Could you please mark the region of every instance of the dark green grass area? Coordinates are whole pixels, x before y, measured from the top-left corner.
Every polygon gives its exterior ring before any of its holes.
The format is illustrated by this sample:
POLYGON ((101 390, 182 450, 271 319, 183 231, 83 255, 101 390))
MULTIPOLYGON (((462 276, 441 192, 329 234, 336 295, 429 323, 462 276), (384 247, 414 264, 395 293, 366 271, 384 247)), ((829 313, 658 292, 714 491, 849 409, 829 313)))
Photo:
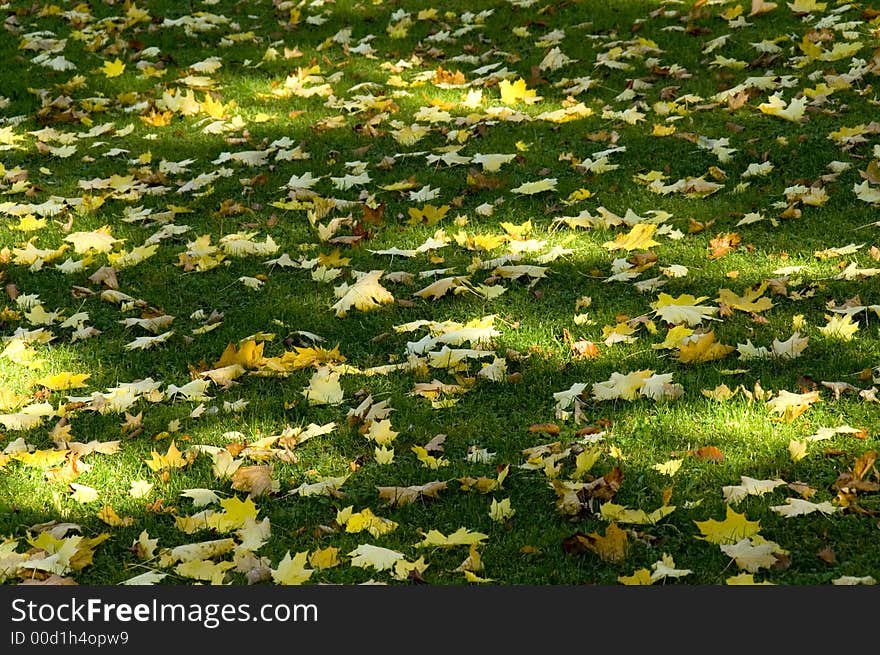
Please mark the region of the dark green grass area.
POLYGON ((857 198, 854 185, 877 184, 880 23, 861 7, 828 3, 827 10, 797 16, 783 3, 767 15, 722 18, 737 2, 446 2, 436 10, 416 2, 219 3, 96 3, 91 7, 6 3, 0 90, 0 280, 7 289, 0 306, 0 582, 57 574, 84 584, 116 584, 151 571, 168 583, 194 582, 161 559, 170 548, 242 534, 208 529, 187 534, 175 523, 202 510, 181 492, 208 488, 224 499, 249 495, 213 472, 210 449, 238 450, 262 438, 313 425, 335 425, 287 454, 246 457, 243 466, 271 466, 277 489, 252 500, 272 531, 250 560, 213 582, 248 584, 248 570, 264 584, 286 555, 337 548, 340 565, 314 571, 308 582, 463 584, 468 545, 418 547, 430 530, 481 532, 479 577, 501 584, 612 584, 669 556, 690 574, 656 584, 724 584, 740 572, 779 585, 819 585, 880 577, 876 454, 880 417, 871 393, 880 363, 877 204, 857 198), (313 406, 303 395, 319 365, 293 368, 275 376, 255 365, 227 388, 211 383, 200 401, 167 395, 217 365, 226 347, 256 337, 266 359, 316 345, 341 352, 341 403, 313 406), (763 282, 774 306, 753 314, 736 308, 696 324, 735 350, 711 362, 683 363, 676 349, 660 348, 670 328, 651 308, 661 294, 691 294, 716 309, 721 288, 740 295, 763 282), (497 334, 479 347, 493 356, 466 360, 460 369, 422 366, 371 375, 368 369, 404 363, 428 328, 398 329, 416 321, 468 323, 491 315, 497 334), (748 571, 701 534, 699 523, 724 520, 728 508, 759 524, 758 537, 778 544, 774 561, 748 571), (66 422, 74 443, 120 441, 116 454, 89 453, 74 483, 97 489, 98 499, 84 503, 21 452, 49 453, 66 422), (77 524, 67 535, 110 536, 72 565, 14 565, 49 522, 77 524), (684 390, 677 398, 596 400, 592 385, 644 369, 667 375, 684 390), (214 246, 236 232, 278 244, 273 254, 229 255, 209 270, 185 267, 182 258, 200 236, 214 246), (349 414, 368 395, 391 406, 394 460, 385 466, 349 414), (378 269, 394 302, 337 317, 335 288, 378 269), (119 290, 134 304, 110 302, 94 272, 169 227, 176 228, 147 260, 115 271, 119 290), (664 504, 676 508, 657 522, 614 523, 626 530, 626 553, 617 558, 602 549, 612 523, 600 509, 607 502, 650 513, 664 504), (353 566, 350 553, 367 543, 428 564, 418 576, 353 566), (560 486, 616 478, 620 486, 569 514, 556 507, 560 486), (163 393, 102 413, 91 395, 152 378, 163 393), (669 214, 650 248, 611 251, 606 244, 661 212, 669 214), (396 522, 395 529, 379 536, 348 532, 337 516, 349 506, 396 522), (121 321, 165 314, 174 316, 168 340, 142 351, 126 345, 151 333, 121 321), (422 485, 446 481, 440 494, 394 508, 379 496, 379 487, 422 485), (797 358, 744 359, 745 344, 768 348, 796 332, 809 341, 797 358), (328 282, 313 279, 314 268, 265 264, 285 253, 295 262, 334 255, 348 260, 328 282), (110 252, 76 253, 67 236, 106 227, 117 240, 110 252), (458 149, 458 155, 515 154, 497 171, 427 159, 458 149), (790 483, 728 505, 722 491, 743 477, 790 483), (810 100, 801 120, 786 120, 759 109, 776 92, 788 103, 804 94, 810 100), (772 412, 771 398, 818 391, 810 407, 791 420, 772 412), (851 339, 824 332, 834 307, 860 306, 851 339), (545 277, 509 279, 487 262, 513 254, 525 250, 507 265, 542 266, 545 277), (435 280, 456 274, 471 286, 435 299, 414 295, 435 280), (500 84, 521 80, 542 99, 533 103, 502 103, 500 84), (147 466, 152 454, 166 455, 172 442, 193 461, 162 473, 147 466), (61 372, 89 374, 83 388, 51 390, 36 381, 61 372), (411 450, 439 436, 446 465, 431 469, 411 450), (657 259, 630 280, 610 280, 625 260, 649 253, 657 259), (854 55, 806 59, 801 44, 816 42, 829 54, 835 45, 862 44, 854 55), (29 429, 16 429, 13 414, 49 402, 51 415, 29 429), (347 475, 338 495, 300 496, 297 487, 347 475), (100 334, 75 341, 63 321, 80 311, 100 334), (29 342, 40 369, 15 356, 12 348, 40 328, 53 339, 29 342), (707 196, 679 193, 671 185, 692 178, 723 185, 707 196), (788 517, 776 511, 791 497, 832 510, 788 517), (835 482, 867 461, 858 493, 840 494, 835 482), (16 297, 33 297, 58 319, 41 326, 16 297), (538 117, 579 103, 589 114, 559 124, 538 117), (554 394, 584 383, 577 407, 558 412, 554 394), (446 246, 408 257, 372 251, 418 248, 430 238, 446 238, 446 246), (528 450, 543 445, 568 455, 547 465, 528 461, 528 450), (154 558, 139 558, 132 546, 144 531, 159 544, 154 558), (436 224, 412 222, 409 209, 447 208, 436 224), (308 172, 320 180, 298 199, 286 184, 308 172), (795 187, 821 187, 828 197, 814 205, 797 200, 795 187), (532 196, 513 192, 520 185, 554 178, 555 188, 532 196), (416 390, 435 381, 467 390, 433 397, 416 390), (577 454, 596 447, 596 463, 575 480, 577 454), (507 362, 500 382, 476 375, 497 357, 507 362), (492 503, 508 499, 516 513, 500 521, 489 516, 492 503), (830 134, 866 125, 863 136, 849 147, 830 134), (498 479, 504 482, 485 493, 467 489, 468 478, 498 479), (752 84, 738 105, 717 95, 740 84, 752 84), (556 69, 540 66, 555 47, 572 61, 556 69), (628 321, 633 340, 613 343, 607 331, 628 321), (35 265, 21 257, 28 243, 50 253, 35 265), (594 342, 598 356, 579 357, 570 342, 594 342), (108 504, 128 525, 108 525, 98 514, 108 504), (310 196, 337 202, 316 220, 310 196), (269 153, 254 167, 223 156, 269 153), (423 126, 420 139, 401 143, 401 127, 423 126), (743 176, 750 164, 773 163, 768 175, 743 176), (565 225, 583 211, 596 220, 589 228, 565 225), (841 425, 859 429, 813 441, 809 438, 841 425), (570 538, 577 534, 596 547, 573 553, 570 538), (144 498, 129 494, 136 480, 154 485, 144 498), (27 214, 46 225, 31 232, 18 229, 27 214), (168 105, 191 91, 191 113, 168 105), (120 59, 123 74, 108 78, 101 67, 120 59), (504 288, 491 300, 475 292, 482 284, 504 288), (729 253, 716 251, 724 234, 737 239, 729 253), (208 173, 216 176, 194 191, 183 186, 208 173), (584 170, 604 152, 610 169, 584 170), (723 384, 736 394, 727 400, 710 398, 723 384), (676 458, 682 463, 673 476, 657 469, 676 458), (345 188, 341 179, 364 172, 370 177, 345 188), (816 88, 849 79, 825 98, 816 88), (36 59, 64 56, 56 71, 36 59), (555 247, 564 253, 546 264, 539 258, 555 247), (661 284, 639 291, 637 284, 656 276, 661 284), (220 326, 199 334, 213 313, 220 326), (665 191, 646 183, 660 173, 665 191), (68 257, 80 270, 58 270, 68 257), (70 143, 73 154, 48 150, 70 143))

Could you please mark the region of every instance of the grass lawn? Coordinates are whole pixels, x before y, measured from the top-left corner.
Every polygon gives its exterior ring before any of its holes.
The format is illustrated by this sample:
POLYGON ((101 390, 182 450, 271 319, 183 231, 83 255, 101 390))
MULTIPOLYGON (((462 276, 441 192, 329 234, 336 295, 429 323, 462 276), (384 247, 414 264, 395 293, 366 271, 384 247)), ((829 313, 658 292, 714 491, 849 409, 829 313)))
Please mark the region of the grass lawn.
POLYGON ((880 12, 866 4, 833 2, 506 0, 436 3, 360 0, 58 3, 4 2, 0 78, 0 499, 0 582, 114 584, 684 584, 870 585, 880 578, 878 448, 880 364, 880 12))

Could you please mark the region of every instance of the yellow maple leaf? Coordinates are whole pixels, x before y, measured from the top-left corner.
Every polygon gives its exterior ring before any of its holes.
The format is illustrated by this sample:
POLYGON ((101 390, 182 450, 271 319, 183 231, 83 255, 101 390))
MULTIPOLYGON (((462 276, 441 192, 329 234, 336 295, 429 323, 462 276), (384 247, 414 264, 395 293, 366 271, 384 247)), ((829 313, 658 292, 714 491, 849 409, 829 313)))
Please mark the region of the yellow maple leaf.
POLYGON ((89 486, 76 483, 70 483, 69 486, 73 491, 72 498, 76 501, 83 504, 93 502, 98 499, 99 495, 97 489, 89 486))
POLYGON ((148 467, 155 472, 166 469, 177 468, 182 468, 188 464, 188 462, 181 453, 173 440, 164 456, 155 451, 151 451, 151 459, 144 460, 148 467))
POLYGON ((130 483, 129 495, 133 498, 144 498, 150 493, 154 486, 153 484, 145 480, 135 480, 130 483))
POLYGON ((790 103, 786 103, 777 93, 769 98, 767 102, 758 105, 758 109, 763 113, 775 116, 793 122, 799 122, 803 119, 808 100, 806 96, 792 99, 790 103))
POLYGON ((322 405, 326 404, 333 405, 341 403, 344 396, 344 392, 339 382, 340 372, 332 370, 327 367, 320 367, 312 376, 308 386, 302 392, 311 405, 322 405))
POLYGON ((718 313, 718 308, 698 304, 708 297, 695 297, 689 294, 683 294, 677 297, 664 293, 660 293, 657 300, 649 305, 655 310, 655 314, 668 323, 673 324, 685 323, 689 326, 696 325, 718 313))
POLYGON ((223 583, 226 572, 236 566, 234 562, 228 561, 215 562, 208 560, 189 560, 191 561, 182 562, 175 567, 175 572, 181 576, 198 580, 210 582, 213 585, 219 585, 223 583))
POLYGON ((583 536, 583 543, 586 548, 596 553, 603 561, 612 562, 620 561, 625 558, 628 546, 628 533, 619 527, 616 523, 612 522, 607 527, 604 535, 594 532, 583 536))
POLYGON ((428 299, 436 300, 440 298, 450 291, 457 292, 460 287, 464 286, 467 280, 467 276, 451 276, 438 279, 427 286, 413 293, 413 296, 428 299))
POLYGON ((715 341, 714 329, 700 336, 696 339, 689 340, 682 344, 679 349, 678 358, 682 363, 699 363, 721 359, 737 349, 733 346, 719 343, 715 341))
POLYGON ((348 533, 357 533, 366 530, 374 537, 378 538, 395 530, 398 526, 397 522, 375 515, 370 508, 366 508, 359 512, 350 514, 344 517, 343 523, 348 533))
POLYGON ((113 62, 105 61, 100 71, 108 78, 112 78, 120 76, 125 71, 125 63, 118 58, 116 58, 113 62))
POLYGON ((463 572, 466 581, 476 583, 488 583, 496 581, 491 578, 487 578, 479 576, 472 572, 473 571, 465 570, 463 572))
POLYGON ((695 538, 718 544, 734 544, 743 539, 757 535, 760 529, 760 521, 749 521, 744 514, 738 514, 727 504, 726 511, 726 517, 724 521, 718 521, 714 519, 709 519, 705 521, 693 521, 702 534, 695 538))
POLYGON ((208 522, 209 526, 220 532, 227 532, 245 527, 248 522, 257 518, 258 511, 252 499, 248 497, 243 501, 236 496, 233 496, 229 498, 221 500, 220 504, 224 511, 219 513, 215 513, 208 522))
POLYGON ((683 325, 675 325, 668 330, 663 342, 659 344, 653 344, 651 349, 678 349, 686 338, 692 335, 695 331, 683 325))
POLYGON ((515 509, 511 507, 511 498, 506 498, 500 501, 493 499, 489 511, 489 515, 492 520, 499 522, 503 522, 510 518, 516 513, 515 509))
POLYGON ((340 562, 338 557, 339 549, 331 546, 326 547, 326 548, 314 551, 309 557, 309 564, 316 569, 326 569, 338 566, 340 562))
POLYGON ((636 570, 631 576, 618 576, 618 580, 621 584, 630 586, 647 585, 651 585, 654 581, 651 576, 651 570, 644 568, 636 570))
POLYGON ((234 343, 229 343, 218 361, 213 364, 216 369, 235 364, 239 364, 245 368, 257 368, 261 365, 263 358, 264 343, 257 343, 255 340, 249 339, 240 343, 237 349, 234 343))
POLYGON ((748 495, 763 495, 771 491, 777 487, 786 484, 782 479, 774 479, 760 480, 741 475, 741 485, 730 485, 722 487, 722 492, 726 503, 733 504, 739 502, 748 495))
POLYGON ((672 459, 661 464, 659 463, 652 466, 653 469, 665 475, 674 476, 678 471, 683 463, 683 459, 672 459))
POLYGON ((827 322, 825 326, 818 328, 821 333, 830 338, 846 341, 852 340, 853 336, 859 329, 859 324, 853 320, 850 314, 846 314, 840 315, 837 314, 833 315, 825 315, 827 322))
POLYGON ((430 204, 426 204, 421 209, 413 208, 408 208, 408 213, 410 217, 409 224, 412 225, 422 224, 430 226, 436 224, 446 215, 450 208, 449 205, 443 205, 440 207, 436 207, 430 204))
POLYGON ((361 544, 354 550, 347 554, 351 559, 351 565, 363 568, 371 567, 379 571, 386 570, 393 568, 397 562, 405 558, 404 554, 397 551, 368 544, 361 544))
POLYGON ((544 179, 532 182, 524 183, 512 189, 511 192, 524 195, 532 195, 548 191, 556 190, 557 178, 544 178, 544 179))
POLYGON ((137 540, 134 541, 130 549, 141 560, 151 560, 155 555, 158 544, 158 538, 150 539, 147 530, 142 530, 137 540))
POLYGON ((526 102, 537 99, 536 91, 528 89, 525 81, 522 77, 515 81, 503 80, 498 85, 502 102, 509 105, 514 105, 521 101, 526 102))
POLYGON ((744 538, 732 544, 721 544, 720 547, 723 552, 734 560, 740 569, 753 573, 762 568, 771 568, 777 561, 776 554, 783 554, 787 553, 774 542, 765 540, 759 536, 751 538, 744 538))
POLYGON ((447 536, 435 529, 429 530, 424 539, 415 545, 417 547, 438 547, 449 548, 462 545, 480 544, 488 538, 488 535, 480 532, 473 532, 461 526, 459 529, 447 536))
POLYGON ((376 463, 380 465, 388 465, 394 462, 394 448, 387 448, 383 446, 377 446, 374 450, 374 455, 376 463))
POLYGON ((131 517, 120 517, 111 505, 104 505, 98 513, 97 517, 108 525, 112 527, 127 526, 131 525, 135 520, 131 517))
POLYGON ((816 0, 794 0, 794 2, 787 3, 787 5, 792 12, 800 14, 801 13, 812 13, 813 11, 817 11, 821 12, 826 10, 827 3, 823 2, 816 2, 816 0))
POLYGON ((13 453, 13 457, 27 466, 44 469, 52 468, 60 465, 67 457, 69 450, 38 449, 32 452, 25 451, 13 453))
POLYGON ((646 380, 652 376, 655 371, 647 369, 624 374, 613 372, 608 381, 593 383, 592 392, 594 399, 601 401, 618 399, 633 400, 637 398, 639 390, 644 386, 646 380))
POLYGON ((339 300, 332 306, 336 313, 336 317, 345 317, 352 307, 362 311, 372 310, 383 304, 393 302, 394 298, 392 294, 380 284, 379 280, 384 272, 383 270, 374 270, 367 273, 355 272, 357 279, 353 285, 343 284, 334 288, 334 293, 339 300))
POLYGON ((92 252, 97 253, 109 252, 115 243, 120 241, 112 236, 110 226, 106 225, 96 230, 88 232, 81 231, 72 233, 66 236, 64 240, 73 244, 74 250, 77 254, 84 254, 92 252))
POLYGON ((77 374, 69 372, 61 372, 56 374, 44 376, 36 381, 36 384, 43 386, 53 391, 79 388, 87 386, 84 381, 90 377, 90 374, 77 374))
POLYGON ((390 419, 386 419, 379 421, 371 421, 369 428, 365 435, 366 438, 382 446, 388 446, 392 443, 399 433, 391 429, 391 423, 390 419))
POLYGON ((171 111, 160 112, 153 109, 148 113, 141 115, 140 118, 143 123, 149 126, 158 127, 163 127, 169 125, 175 113, 171 111))
POLYGON ((206 92, 204 100, 200 104, 201 111, 202 111, 212 118, 220 120, 226 117, 228 106, 224 106, 221 102, 213 97, 210 93, 206 92))
POLYGON ((441 467, 449 464, 449 462, 446 458, 431 456, 423 446, 412 446, 411 450, 422 464, 428 468, 436 470, 441 467))
POLYGON ((601 504, 600 511, 601 516, 606 520, 619 523, 638 524, 654 524, 674 511, 677 507, 670 505, 663 505, 649 514, 643 510, 633 510, 611 502, 601 504))
POLYGON ((271 369, 288 370, 297 370, 317 364, 332 362, 343 362, 347 359, 339 352, 339 343, 331 350, 318 347, 295 347, 293 352, 286 352, 279 358, 265 358, 262 363, 271 369))
POLYGON ((790 439, 788 448, 790 456, 793 462, 797 462, 806 457, 808 445, 806 441, 802 441, 794 439, 790 439))
POLYGON ((769 284, 766 280, 759 285, 746 291, 742 296, 738 296, 731 290, 724 288, 719 289, 719 295, 715 302, 723 303, 733 309, 738 309, 742 311, 758 313, 772 308, 773 304, 770 298, 765 297, 761 297, 769 284))
POLYGON ((783 420, 790 422, 805 412, 811 404, 820 400, 818 391, 816 390, 802 394, 795 394, 784 390, 780 390, 777 395, 766 402, 765 405, 771 413, 782 415, 783 420))
POLYGON ((754 574, 743 572, 735 576, 732 576, 726 579, 725 584, 730 585, 766 585, 771 586, 775 584, 768 581, 757 582, 754 578, 754 574))
POLYGON ((602 452, 602 448, 596 447, 597 448, 586 449, 576 455, 575 462, 575 470, 570 477, 575 480, 579 480, 587 473, 588 473, 601 456, 602 452))
POLYGON ((645 250, 661 244, 651 239, 656 230, 657 226, 653 224, 641 223, 637 223, 632 228, 630 232, 626 234, 619 234, 614 240, 603 243, 604 247, 611 251, 622 249, 627 251, 638 250, 645 250))
POLYGON ((315 570, 306 568, 309 553, 306 551, 298 552, 292 559, 288 550, 285 555, 276 568, 271 570, 272 579, 276 584, 283 585, 300 585, 307 581, 312 575, 315 570))
POLYGON ((0 410, 6 410, 15 409, 23 405, 28 399, 28 397, 23 395, 18 394, 8 387, 4 386, 0 388, 0 410))

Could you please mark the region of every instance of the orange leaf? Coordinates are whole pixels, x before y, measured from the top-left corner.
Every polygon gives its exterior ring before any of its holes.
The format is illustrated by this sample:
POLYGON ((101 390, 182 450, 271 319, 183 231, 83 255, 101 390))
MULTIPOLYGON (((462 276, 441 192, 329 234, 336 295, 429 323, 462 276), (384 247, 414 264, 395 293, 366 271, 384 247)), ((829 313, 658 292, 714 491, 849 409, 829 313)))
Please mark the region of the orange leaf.
POLYGON ((725 457, 721 450, 714 446, 704 446, 691 451, 690 454, 698 459, 713 461, 723 461, 725 457))
POLYGON ((723 257, 733 250, 737 249, 741 240, 740 236, 736 233, 717 234, 709 243, 712 251, 709 255, 709 259, 717 259, 723 257))
POLYGON ((560 429, 558 425, 551 423, 545 423, 541 424, 534 424, 528 427, 528 432, 533 433, 544 433, 549 435, 554 436, 560 433, 560 429))

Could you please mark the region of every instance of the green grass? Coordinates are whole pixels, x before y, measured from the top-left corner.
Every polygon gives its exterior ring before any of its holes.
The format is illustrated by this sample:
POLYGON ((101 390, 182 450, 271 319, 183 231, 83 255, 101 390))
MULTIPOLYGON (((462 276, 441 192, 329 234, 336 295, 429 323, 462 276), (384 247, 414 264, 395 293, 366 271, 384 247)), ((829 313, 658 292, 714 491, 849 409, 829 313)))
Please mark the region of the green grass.
MULTIPOLYGON (((786 485, 731 505, 778 545, 777 563, 754 570, 754 580, 783 585, 826 585, 845 576, 878 578, 876 469, 869 465, 856 505, 842 505, 834 481, 877 448, 880 419, 875 402, 850 390, 837 398, 825 382, 845 382, 867 391, 880 360, 880 323, 872 308, 855 315, 859 329, 847 341, 823 333, 830 305, 878 305, 877 277, 839 278, 846 265, 875 269, 877 204, 858 199, 853 189, 866 175, 876 190, 879 135, 869 129, 862 142, 844 150, 829 133, 869 123, 876 117, 880 23, 868 12, 832 3, 809 16, 795 15, 785 4, 738 27, 719 16, 737 3, 579 2, 551 3, 449 2, 433 17, 415 2, 220 3, 150 3, 145 20, 128 23, 129 5, 97 3, 82 17, 66 2, 53 7, 7 2, 7 33, 0 41, 0 131, 0 279, 9 291, 0 303, 0 337, 42 327, 51 341, 31 344, 40 369, 10 355, 0 356, 1 415, 0 528, 5 551, 24 553, 47 522, 75 522, 74 534, 109 537, 55 572, 84 584, 115 584, 149 571, 166 574, 163 583, 193 583, 161 559, 167 548, 241 534, 206 529, 187 535, 174 521, 198 512, 182 490, 212 488, 222 499, 249 495, 214 474, 208 450, 332 421, 336 429, 293 448, 294 457, 252 456, 243 465, 271 465, 277 490, 252 499, 272 533, 254 553, 264 572, 294 553, 339 548, 340 566, 313 571, 309 583, 405 582, 386 572, 352 565, 349 554, 363 543, 381 546, 428 564, 421 577, 429 584, 466 584, 461 568, 469 548, 416 547, 431 529, 448 535, 462 527, 484 534, 481 577, 503 584, 610 584, 669 555, 690 575, 657 583, 722 584, 742 571, 716 544, 702 539, 696 522, 725 518, 724 488, 746 477, 804 483, 835 512, 786 517, 771 509, 800 494, 786 485), (686 364, 660 345, 669 328, 650 307, 660 293, 701 295, 714 308, 721 287, 739 294, 766 280, 773 306, 756 316, 738 310, 702 324, 723 344, 769 346, 798 330, 809 344, 797 358, 740 360, 736 350, 717 360, 686 364), (571 516, 556 510, 557 496, 544 467, 528 467, 525 449, 554 442, 571 450, 554 476, 571 482, 579 450, 596 446, 600 456, 580 482, 592 482, 618 469, 623 476, 612 502, 651 513, 668 497, 675 510, 653 524, 626 524, 627 550, 620 560, 563 548, 574 534, 607 534, 599 497, 571 516), (345 357, 339 405, 310 405, 304 394, 316 365, 269 377, 253 367, 228 388, 209 385, 202 415, 191 416, 200 403, 166 395, 216 364, 227 346, 261 332, 265 358, 312 345, 305 331, 345 357), (411 321, 469 321, 493 314, 497 335, 482 348, 506 360, 507 377, 498 383, 475 376, 487 359, 468 359, 460 371, 426 367, 367 376, 363 370, 407 361, 407 346, 427 333, 394 329, 411 321), (673 234, 655 235, 657 263, 629 281, 609 281, 614 260, 636 254, 604 247, 630 226, 568 227, 557 220, 602 208, 617 215, 668 212, 673 234), (96 488, 99 499, 85 504, 19 452, 63 449, 51 437, 63 414, 74 443, 121 441, 116 454, 89 453, 75 483, 96 488), (516 244, 503 237, 489 252, 458 245, 455 235, 507 237, 502 223, 526 223, 541 246, 511 264, 536 265, 553 246, 567 249, 533 285, 469 265, 509 254, 516 244), (305 209, 282 209, 289 178, 310 172, 317 196, 346 202, 318 222, 347 218, 335 236, 366 235, 355 243, 322 242, 305 209), (224 106, 224 130, 208 134, 204 107, 154 126, 141 119, 165 111, 163 93, 186 92, 182 77, 210 76, 212 97, 224 106), (211 270, 184 270, 179 258, 199 235, 212 243, 239 231, 279 245, 274 255, 228 256, 211 270), (646 368, 671 375, 684 392, 676 399, 595 400, 591 385, 646 368), (140 246, 165 224, 190 229, 161 241, 153 257, 116 271, 120 291, 142 302, 128 308, 103 300, 92 276, 115 253, 140 246), (411 280, 381 282, 396 299, 375 309, 336 317, 334 287, 376 269, 411 275, 411 280), (392 407, 394 462, 383 466, 348 414, 368 394, 392 407), (162 384, 156 398, 140 398, 124 411, 143 420, 135 434, 122 429, 126 414, 68 401, 148 378, 162 384), (91 232, 104 226, 119 240, 110 253, 66 251, 35 268, 15 254, 27 244, 56 251, 70 232, 91 232), (777 91, 787 101, 845 73, 852 83, 809 105, 801 121, 789 121, 758 110, 777 91), (479 165, 430 164, 425 157, 457 142, 451 131, 464 133, 460 155, 515 154, 518 158, 474 184, 479 165), (675 180, 719 176, 723 188, 705 198, 656 193, 633 178, 655 170, 675 180), (470 284, 502 284, 505 293, 490 300, 468 291, 427 300, 412 294, 443 275, 466 275, 470 284), (286 252, 294 262, 337 250, 350 261, 331 282, 314 281, 308 269, 263 264, 286 252), (499 79, 474 83, 489 63, 524 81, 542 100, 508 106, 500 101, 499 79), (221 154, 265 150, 281 138, 310 155, 308 159, 269 159, 254 168, 234 161, 213 163, 221 154), (379 498, 377 487, 422 485, 439 480, 449 483, 439 496, 392 508, 379 498), (337 525, 337 512, 349 506, 393 520, 397 528, 377 537, 337 525), (739 108, 712 100, 718 92, 763 75, 787 76, 791 86, 754 91, 739 108), (143 351, 125 345, 148 333, 121 320, 173 314, 168 341, 143 351), (771 413, 768 398, 817 389, 820 399, 790 422, 771 413), (286 80, 312 66, 331 92, 306 97, 280 93, 286 80), (53 70, 34 62, 37 38, 67 39, 61 53, 76 69, 53 70), (829 200, 787 217, 785 189, 822 185, 829 200), (803 38, 817 38, 827 53, 837 44, 861 42, 856 55, 801 62, 803 38), (416 384, 436 380, 469 388, 445 407, 413 392, 416 384), (584 382, 580 419, 557 416, 554 393, 584 382), (152 451, 165 455, 172 441, 193 460, 162 475, 146 466, 152 451), (19 431, 9 416, 38 401, 51 403, 54 415, 19 431), (790 443, 844 424, 864 431, 810 443, 802 460, 791 456, 790 443), (447 466, 431 470, 410 451, 440 434, 447 466), (301 496, 292 491, 304 484, 348 474, 339 496, 301 496), (201 12, 229 19, 204 33, 162 23, 201 12), (125 195, 79 185, 117 175, 141 181, 140 191, 125 195), (63 371, 89 374, 83 388, 49 391, 37 380, 63 371), (375 250, 417 248, 443 228, 447 246, 411 258, 373 254, 375 250), (44 327, 30 322, 16 292, 61 315, 44 327), (604 328, 638 317, 632 343, 605 344, 604 328), (80 311, 101 334, 76 341, 61 322, 80 311), (582 101, 591 115, 558 124, 536 117, 582 101), (573 165, 615 145, 610 171, 589 173, 573 165), (633 286, 676 264, 689 272, 647 292, 633 286), (462 478, 494 478, 508 465, 502 487, 483 493, 465 490, 462 478), (450 207, 436 225, 411 224, 409 208, 450 207), (426 126, 425 136, 409 146, 396 142, 394 122, 426 126), (467 86, 444 89, 430 81, 436 69, 463 73, 467 86), (131 548, 143 531, 159 542, 155 558, 140 559, 131 548), (347 189, 333 185, 361 161, 371 180, 347 189), (740 236, 739 248, 713 259, 712 240, 731 232, 740 236), (231 171, 194 192, 177 192, 186 181, 225 168, 231 171), (553 45, 574 61, 556 70, 537 68, 553 45), (576 356, 564 334, 599 345, 592 360, 576 356), (529 196, 511 189, 555 177, 556 190, 529 196), (694 94, 673 122, 657 103, 694 94), (502 522, 490 518, 490 505, 508 498, 516 514, 502 522), (198 312, 223 314, 219 327, 199 335, 198 312), (593 86, 567 99, 565 79, 592 77, 593 86), (779 38, 780 53, 760 61, 754 44, 779 38), (696 141, 728 138, 726 162, 696 141), (393 38, 387 28, 406 12, 413 20, 405 36, 393 38), (448 122, 430 123, 423 113, 433 102, 452 115, 448 122), (108 504, 131 524, 110 526, 97 515, 108 504), (723 384, 740 393, 723 403, 702 394, 723 384), (769 176, 743 178, 749 163, 773 162, 769 176), (620 46, 627 69, 602 66, 601 59, 620 46), (47 220, 39 231, 17 229, 25 213, 47 220), (223 66, 208 74, 187 67, 215 56, 223 66), (605 432, 594 446, 575 433, 589 425, 605 432), (633 106, 645 115, 634 125, 613 116, 633 106), (526 119, 506 122, 488 111, 506 106, 526 119), (128 494, 136 479, 154 484, 144 499, 128 494), (378 223, 364 220, 364 204, 385 206, 378 223), (718 54, 747 63, 743 70, 713 65, 718 54), (854 253, 821 258, 815 252, 861 244, 854 253), (692 454, 711 445, 724 453, 721 462, 692 454), (63 159, 46 151, 69 141, 77 150, 63 159), (119 58, 123 74, 107 78, 100 67, 119 58), (654 468, 671 459, 683 460, 673 477, 654 468), (140 206, 153 212, 139 223, 122 220, 140 206), (40 203, 59 201, 59 214, 40 217, 40 203), (163 172, 162 163, 193 160, 184 171, 163 172), (467 458, 480 447, 496 454, 488 463, 467 458), (475 108, 461 104, 469 90, 483 91, 475 108), (69 257, 83 268, 67 274, 55 269, 69 257), (409 191, 437 190, 429 200, 410 200, 409 191), (715 52, 702 53, 711 39, 730 36, 715 52), (258 291, 243 286, 242 276, 264 280, 258 291), (137 67, 147 58, 160 68, 155 76, 137 67), (84 134, 105 122, 114 129, 95 137, 84 134), (676 127, 670 136, 653 135, 654 125, 676 127), (829 179, 832 160, 851 166, 829 179), (558 435, 528 428, 554 422, 558 435), (737 226, 752 211, 766 220, 737 226), (570 194, 583 187, 591 196, 569 202, 570 194), (453 271, 422 279, 420 273, 437 269, 453 271), (757 383, 768 395, 747 399, 757 383), (394 74, 409 86, 388 84, 394 74)), ((46 573, 23 562, 0 567, 6 585, 46 573)), ((250 562, 214 581, 245 585, 250 562)))

